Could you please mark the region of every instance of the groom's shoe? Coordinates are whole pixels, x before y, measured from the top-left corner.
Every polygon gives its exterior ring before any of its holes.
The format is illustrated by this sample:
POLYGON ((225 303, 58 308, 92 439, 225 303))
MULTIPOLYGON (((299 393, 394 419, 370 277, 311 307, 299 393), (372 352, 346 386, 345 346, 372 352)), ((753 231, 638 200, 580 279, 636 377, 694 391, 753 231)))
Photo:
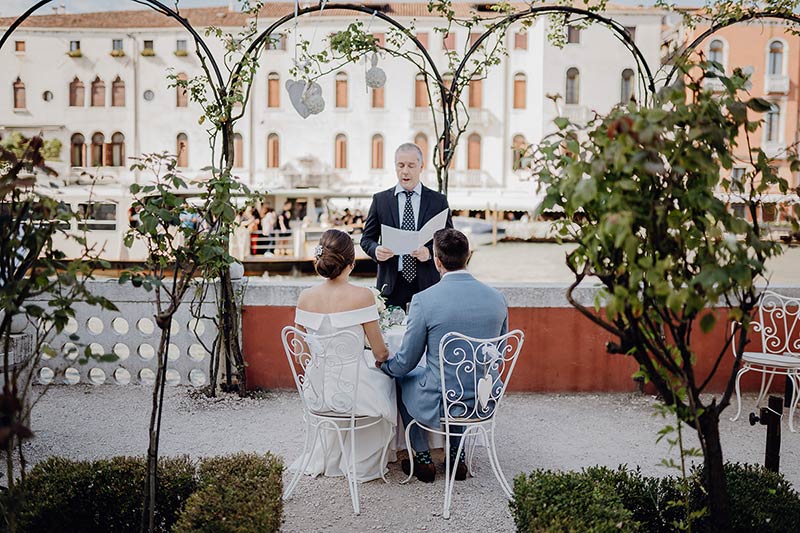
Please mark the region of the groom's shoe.
MULTIPOLYGON (((455 480, 461 481, 466 480, 467 475, 468 471, 465 461, 461 460, 457 463, 455 471, 455 480)), ((446 465, 443 464, 442 469, 446 469, 446 465)))
MULTIPOLYGON (((435 479, 436 468, 433 463, 423 464, 415 461, 414 466, 414 476, 421 481, 427 483, 432 483, 435 479)), ((410 463, 409 459, 404 459, 400 462, 402 470, 407 476, 410 472, 410 463)))

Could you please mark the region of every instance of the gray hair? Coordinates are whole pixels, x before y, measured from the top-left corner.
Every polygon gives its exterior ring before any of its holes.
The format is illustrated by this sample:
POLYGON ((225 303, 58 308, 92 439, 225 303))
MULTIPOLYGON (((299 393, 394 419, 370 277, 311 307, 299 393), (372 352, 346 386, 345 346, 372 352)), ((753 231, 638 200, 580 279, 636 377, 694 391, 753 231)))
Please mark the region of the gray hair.
POLYGON ((414 152, 417 156, 420 166, 422 166, 424 162, 423 159, 423 153, 421 149, 418 145, 408 142, 410 143, 404 143, 399 146, 398 147, 395 152, 395 162, 399 153, 404 152, 414 152))

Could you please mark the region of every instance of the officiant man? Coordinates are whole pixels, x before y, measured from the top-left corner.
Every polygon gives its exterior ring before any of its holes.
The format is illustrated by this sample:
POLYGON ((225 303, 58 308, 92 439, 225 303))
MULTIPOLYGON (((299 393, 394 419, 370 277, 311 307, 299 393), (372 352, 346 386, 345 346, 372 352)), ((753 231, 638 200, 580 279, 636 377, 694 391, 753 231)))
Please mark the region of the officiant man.
POLYGON ((378 263, 377 287, 387 299, 387 304, 406 308, 413 295, 437 283, 441 277, 434 266, 432 241, 406 255, 399 256, 381 242, 381 224, 404 230, 417 231, 432 218, 445 209, 448 213, 445 227, 452 228, 452 221, 446 196, 422 185, 420 179, 423 163, 423 152, 415 143, 404 143, 397 148, 395 154, 395 167, 398 183, 392 188, 374 194, 360 242, 363 250, 378 263))

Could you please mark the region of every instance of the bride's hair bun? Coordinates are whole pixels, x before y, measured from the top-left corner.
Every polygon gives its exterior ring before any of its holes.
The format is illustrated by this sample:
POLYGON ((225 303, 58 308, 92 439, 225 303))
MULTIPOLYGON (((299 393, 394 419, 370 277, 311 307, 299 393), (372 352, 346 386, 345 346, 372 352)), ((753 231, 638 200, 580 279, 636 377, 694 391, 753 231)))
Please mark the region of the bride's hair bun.
POLYGON ((354 264, 355 254, 353 242, 349 234, 335 229, 329 229, 322 234, 319 243, 319 248, 315 253, 316 258, 315 265, 316 272, 321 276, 329 279, 333 279, 339 276, 347 266, 354 264))

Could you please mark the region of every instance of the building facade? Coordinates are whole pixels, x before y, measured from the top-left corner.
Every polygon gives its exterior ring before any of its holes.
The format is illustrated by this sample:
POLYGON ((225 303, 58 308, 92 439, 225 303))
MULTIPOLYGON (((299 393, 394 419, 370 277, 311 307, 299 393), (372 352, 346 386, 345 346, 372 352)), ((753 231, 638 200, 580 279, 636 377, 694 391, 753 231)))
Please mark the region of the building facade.
MULTIPOLYGON (((192 78, 202 73, 191 37, 170 19, 149 10, 74 15, 62 14, 35 16, 20 26, 0 56, 0 134, 43 132, 46 138, 57 138, 63 142, 61 171, 76 177, 84 173, 115 178, 124 184, 147 178, 129 172, 130 156, 165 151, 178 154, 179 167, 192 177, 213 163, 206 124, 198 123, 203 109, 170 83, 169 75, 192 78)), ((245 115, 238 121, 235 142, 235 173, 254 188, 287 187, 287 175, 310 158, 318 160, 336 179, 338 189, 374 191, 394 183, 393 148, 410 140, 421 145, 426 156, 424 182, 437 186, 431 162, 436 137, 425 84, 415 66, 401 58, 381 57, 378 64, 388 75, 384 89, 367 89, 364 63, 350 64, 318 80, 327 106, 322 113, 302 119, 293 108, 285 88, 298 40, 307 39, 315 51, 327 47, 327 38, 358 18, 380 40, 390 31, 381 19, 328 9, 283 27, 280 36, 262 53, 245 115)), ((552 119, 560 113, 580 120, 636 97, 641 88, 635 59, 606 27, 563 26, 568 43, 559 49, 548 42, 548 20, 540 17, 529 29, 517 24, 502 37, 508 52, 484 79, 473 81, 462 96, 469 111, 469 123, 457 147, 450 180, 450 194, 472 196, 477 207, 487 197, 480 191, 534 193, 535 186, 516 170, 519 162, 514 147, 537 142, 553 130, 552 119), (558 109, 547 95, 561 94, 558 109)), ((424 3, 394 3, 380 5, 388 14, 415 31, 442 73, 448 73, 447 50, 464 51, 477 36, 457 27, 447 36, 435 30, 442 20, 429 15, 424 3)), ((612 8, 605 14, 622 23, 652 66, 660 63, 662 12, 638 8, 612 8)), ((241 14, 224 7, 181 10, 196 29, 214 25, 234 32, 246 22, 241 14)), ((258 22, 261 28, 293 10, 293 4, 269 3, 258 22)), ((223 56, 222 44, 208 38, 217 59, 223 56)), ((468 15, 468 4, 455 4, 461 15, 468 15)), ((0 27, 8 27, 12 19, 1 19, 0 27)))

